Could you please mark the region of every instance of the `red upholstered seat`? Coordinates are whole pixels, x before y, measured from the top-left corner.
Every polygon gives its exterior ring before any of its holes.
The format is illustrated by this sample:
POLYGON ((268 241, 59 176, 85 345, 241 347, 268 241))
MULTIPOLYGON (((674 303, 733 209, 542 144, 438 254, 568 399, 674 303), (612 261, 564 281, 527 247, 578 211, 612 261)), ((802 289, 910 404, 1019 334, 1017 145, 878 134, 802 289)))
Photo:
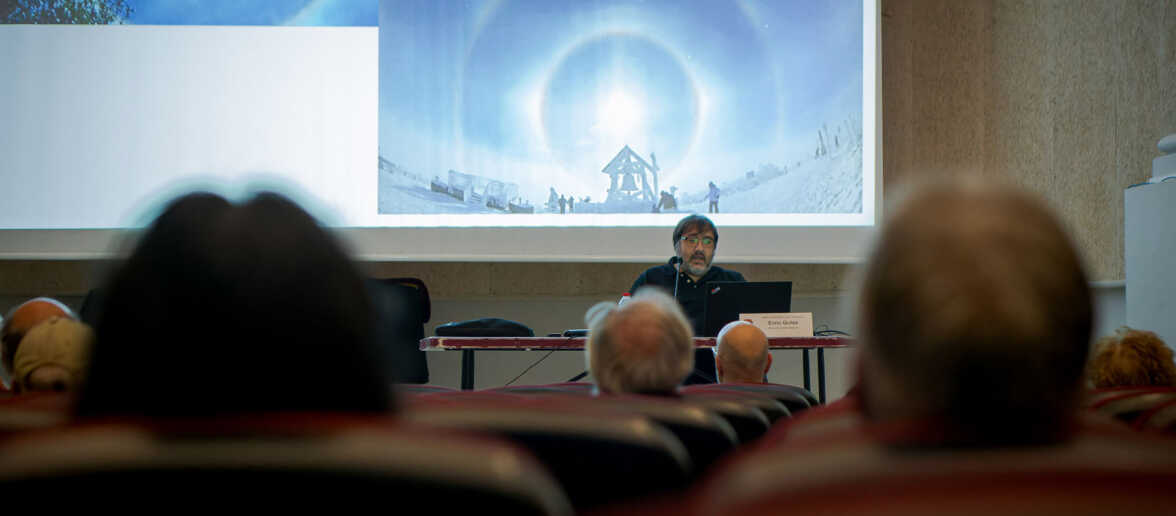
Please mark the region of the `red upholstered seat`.
POLYGON ((1150 409, 1138 417, 1133 425, 1135 429, 1148 431, 1155 431, 1169 434, 1176 435, 1176 400, 1169 400, 1150 409))
POLYGON ((791 412, 786 405, 773 396, 756 392, 721 390, 684 390, 682 394, 686 400, 716 400, 733 401, 749 405, 763 412, 768 419, 769 423, 773 424, 779 420, 791 417, 791 412))
POLYGON ((0 435, 18 432, 50 428, 61 425, 67 422, 69 418, 69 411, 74 399, 70 393, 44 392, 31 392, 0 399, 0 435))
POLYGON ((664 396, 621 395, 606 395, 590 398, 580 398, 568 397, 560 402, 576 407, 594 407, 603 406, 613 410, 644 416, 669 429, 686 447, 690 454, 696 472, 703 472, 722 457, 736 449, 740 441, 735 430, 723 417, 704 406, 687 402, 679 398, 664 396))
POLYGON ((1164 387, 1162 388, 1127 389, 1098 396, 1097 400, 1088 403, 1088 408, 1107 415, 1129 424, 1134 423, 1137 418, 1151 409, 1176 399, 1176 388, 1164 387))
POLYGON ((404 417, 414 424, 427 426, 483 432, 509 439, 532 452, 557 478, 578 510, 684 487, 693 470, 690 456, 675 435, 650 418, 638 414, 612 409, 607 404, 582 403, 580 398, 537 398, 451 397, 443 403, 418 403, 407 407, 404 417), (564 403, 567 399, 578 403, 564 403))
POLYGON ((126 510, 159 509, 160 503, 206 510, 223 510, 228 505, 264 503, 267 509, 305 507, 306 502, 335 506, 342 500, 352 504, 387 504, 391 501, 406 506, 426 506, 441 513, 498 512, 532 514, 571 514, 568 500, 551 476, 526 452, 506 442, 402 425, 388 418, 306 414, 168 421, 113 421, 90 423, 8 439, 0 444, 0 491, 66 493, 90 506, 126 510))
POLYGON ((771 396, 782 402, 794 415, 806 409, 820 405, 817 397, 807 390, 796 386, 781 384, 759 383, 724 383, 720 384, 702 384, 683 387, 683 393, 704 392, 751 392, 771 396))
POLYGON ((1171 387, 1137 386, 1124 386, 1089 390, 1084 397, 1083 405, 1087 407, 1092 407, 1100 404, 1111 398, 1119 398, 1126 394, 1157 392, 1166 392, 1175 390, 1171 387))
POLYGON ((1171 514, 1176 501, 1176 440, 1153 438, 1119 428, 1092 426, 1077 433, 1070 441, 1060 445, 995 449, 940 449, 885 446, 871 432, 860 432, 822 441, 808 440, 742 454, 709 479, 697 503, 697 514, 838 514, 861 515, 896 514, 1067 514, 1171 514))

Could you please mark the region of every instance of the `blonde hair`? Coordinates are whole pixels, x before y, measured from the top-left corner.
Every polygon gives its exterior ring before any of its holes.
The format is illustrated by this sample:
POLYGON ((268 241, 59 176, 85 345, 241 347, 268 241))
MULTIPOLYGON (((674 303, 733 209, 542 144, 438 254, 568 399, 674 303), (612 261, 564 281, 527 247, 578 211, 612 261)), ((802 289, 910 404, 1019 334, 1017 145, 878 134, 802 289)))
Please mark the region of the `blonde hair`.
POLYGON ((1176 387, 1176 364, 1173 359, 1173 351, 1153 332, 1120 327, 1114 335, 1101 338, 1096 342, 1088 368, 1088 379, 1094 388, 1105 388, 1127 386, 1169 386, 1176 387))

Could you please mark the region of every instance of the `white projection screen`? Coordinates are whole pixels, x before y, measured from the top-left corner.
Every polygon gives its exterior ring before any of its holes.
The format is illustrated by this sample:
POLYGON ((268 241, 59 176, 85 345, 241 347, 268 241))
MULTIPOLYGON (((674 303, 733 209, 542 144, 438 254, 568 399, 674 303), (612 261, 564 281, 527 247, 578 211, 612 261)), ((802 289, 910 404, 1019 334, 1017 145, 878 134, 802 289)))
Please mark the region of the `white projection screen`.
POLYGON ((228 24, 191 17, 173 22, 150 0, 134 5, 143 16, 110 25, 0 24, 0 96, 7 104, 0 117, 0 168, 7 196, 0 210, 0 259, 85 259, 110 257, 124 237, 147 224, 168 199, 191 190, 211 190, 236 198, 264 188, 288 194, 349 241, 358 258, 367 260, 655 262, 671 254, 670 229, 685 213, 707 213, 720 228, 723 262, 849 262, 861 260, 881 207, 878 0, 591 1, 507 0, 491 1, 379 0, 377 26, 303 26, 325 2, 313 2, 275 21, 228 24))

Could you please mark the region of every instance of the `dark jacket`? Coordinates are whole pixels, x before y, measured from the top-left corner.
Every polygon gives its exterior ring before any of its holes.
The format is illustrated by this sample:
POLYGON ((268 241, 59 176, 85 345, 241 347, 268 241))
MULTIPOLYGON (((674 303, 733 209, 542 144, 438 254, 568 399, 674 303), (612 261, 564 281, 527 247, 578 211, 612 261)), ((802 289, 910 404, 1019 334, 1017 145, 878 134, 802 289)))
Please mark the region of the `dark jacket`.
MULTIPOLYGON (((683 309, 693 328, 695 335, 702 336, 704 331, 704 307, 706 292, 704 287, 706 283, 713 281, 746 281, 744 277, 738 272, 712 265, 705 275, 696 283, 684 272, 679 272, 677 299, 683 309)), ((635 293, 638 288, 647 285, 655 285, 663 288, 673 296, 675 285, 675 268, 668 263, 648 269, 639 276, 630 289, 630 293, 635 293)))

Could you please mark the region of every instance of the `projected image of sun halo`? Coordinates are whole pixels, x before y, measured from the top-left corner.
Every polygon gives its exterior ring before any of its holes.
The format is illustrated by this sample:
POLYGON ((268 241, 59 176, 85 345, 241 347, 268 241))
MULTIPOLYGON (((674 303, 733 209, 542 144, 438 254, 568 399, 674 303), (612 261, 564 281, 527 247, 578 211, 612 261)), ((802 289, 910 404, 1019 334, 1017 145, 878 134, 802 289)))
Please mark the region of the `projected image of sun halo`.
POLYGON ((540 214, 681 213, 714 210, 749 213, 857 213, 862 211, 861 110, 861 2, 825 3, 741 0, 704 2, 640 1, 561 2, 520 0, 464 3, 382 0, 380 8, 380 131, 379 212, 386 214, 540 214))

